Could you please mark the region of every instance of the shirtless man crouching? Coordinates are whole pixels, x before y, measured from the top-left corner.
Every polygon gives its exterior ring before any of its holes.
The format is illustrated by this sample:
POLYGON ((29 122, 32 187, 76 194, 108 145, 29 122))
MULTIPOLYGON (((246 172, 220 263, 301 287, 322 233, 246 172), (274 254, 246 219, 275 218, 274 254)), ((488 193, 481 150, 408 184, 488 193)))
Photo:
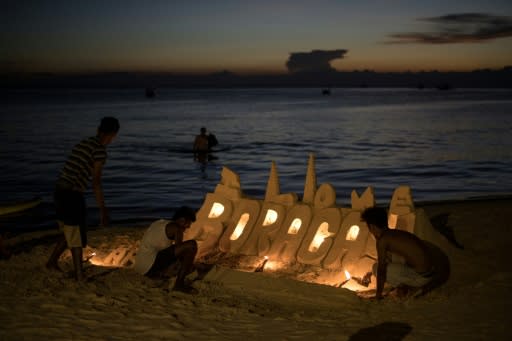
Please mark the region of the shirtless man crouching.
MULTIPOLYGON (((407 295, 413 288, 417 288, 418 292, 422 294, 434 277, 435 272, 434 261, 430 255, 428 245, 422 240, 415 235, 406 231, 393 229, 388 229, 388 219, 386 209, 377 207, 372 207, 366 209, 361 216, 361 220, 367 223, 369 230, 376 240, 376 245, 378 261, 373 268, 373 273, 377 279, 375 299, 381 299, 383 295, 384 284, 387 283, 391 286, 397 289, 397 295, 402 296, 407 295), (397 257, 404 262, 396 262, 397 257)), ((371 272, 364 277, 371 276, 371 272)))

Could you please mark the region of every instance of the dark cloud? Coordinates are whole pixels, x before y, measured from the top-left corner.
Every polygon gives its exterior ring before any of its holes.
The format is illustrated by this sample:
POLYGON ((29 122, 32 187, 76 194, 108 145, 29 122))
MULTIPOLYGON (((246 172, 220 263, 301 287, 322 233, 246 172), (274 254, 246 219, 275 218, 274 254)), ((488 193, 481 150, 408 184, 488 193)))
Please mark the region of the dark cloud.
POLYGON ((336 50, 313 50, 310 52, 292 52, 286 64, 289 71, 293 73, 302 72, 323 72, 336 71, 330 64, 331 60, 343 58, 348 51, 344 49, 338 49, 336 50))
POLYGON ((392 39, 386 42, 390 44, 408 44, 412 43, 427 44, 469 43, 478 43, 500 38, 512 37, 512 16, 500 16, 481 13, 462 13, 460 14, 450 14, 437 17, 421 18, 417 20, 428 22, 436 25, 434 32, 413 32, 392 34, 388 36, 392 39))

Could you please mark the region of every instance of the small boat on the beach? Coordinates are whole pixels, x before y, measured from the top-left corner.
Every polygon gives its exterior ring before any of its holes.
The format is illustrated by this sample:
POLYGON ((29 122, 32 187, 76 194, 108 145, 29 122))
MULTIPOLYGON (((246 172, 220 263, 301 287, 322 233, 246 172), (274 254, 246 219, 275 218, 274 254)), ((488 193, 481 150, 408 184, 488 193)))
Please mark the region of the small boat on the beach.
POLYGON ((16 213, 30 209, 35 207, 42 203, 42 199, 40 198, 35 198, 31 200, 30 200, 12 203, 8 203, 0 204, 0 216, 16 213))

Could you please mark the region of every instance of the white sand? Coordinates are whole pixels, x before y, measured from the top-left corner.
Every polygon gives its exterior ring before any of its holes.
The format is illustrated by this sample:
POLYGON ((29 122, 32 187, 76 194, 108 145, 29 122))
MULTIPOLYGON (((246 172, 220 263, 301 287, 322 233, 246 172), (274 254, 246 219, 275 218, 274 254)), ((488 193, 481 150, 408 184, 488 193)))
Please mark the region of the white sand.
MULTIPOLYGON (((44 265, 54 246, 56 232, 23 234, 7 241, 15 254, 8 260, 0 260, 0 340, 263 340, 508 340, 512 319, 512 268, 509 255, 512 248, 512 200, 504 199, 453 203, 433 204, 423 207, 431 218, 448 213, 448 227, 452 228, 457 239, 465 248, 461 250, 454 247, 450 250, 451 275, 447 283, 422 297, 402 299, 388 297, 380 302, 361 298, 353 291, 309 282, 322 282, 322 274, 312 268, 298 267, 279 272, 266 271, 262 273, 246 272, 254 269, 261 259, 231 256, 217 259, 218 263, 202 280, 192 282, 200 293, 194 296, 173 292, 161 287, 161 282, 150 280, 135 273, 129 266, 146 226, 127 228, 112 227, 90 231, 89 238, 90 247, 85 254, 95 251, 97 255, 90 261, 110 266, 86 264, 87 282, 77 283, 65 274, 48 271, 44 265)), ((72 270, 70 256, 66 253, 59 262, 64 271, 72 270)))

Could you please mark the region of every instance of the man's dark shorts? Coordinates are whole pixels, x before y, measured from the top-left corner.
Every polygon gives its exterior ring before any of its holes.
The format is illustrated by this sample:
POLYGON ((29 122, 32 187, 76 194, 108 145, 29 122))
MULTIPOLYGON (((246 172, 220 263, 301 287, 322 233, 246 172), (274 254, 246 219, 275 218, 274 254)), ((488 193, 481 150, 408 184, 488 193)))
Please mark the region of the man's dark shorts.
POLYGON ((54 195, 54 202, 56 209, 57 220, 61 221, 64 225, 71 226, 78 226, 80 230, 80 235, 83 247, 87 246, 87 233, 86 214, 87 212, 85 198, 83 193, 67 189, 56 188, 54 195))
POLYGON ((173 245, 169 247, 158 252, 154 262, 150 269, 145 275, 152 278, 160 276, 162 272, 175 262, 177 261, 177 257, 175 255, 175 246, 173 245))

